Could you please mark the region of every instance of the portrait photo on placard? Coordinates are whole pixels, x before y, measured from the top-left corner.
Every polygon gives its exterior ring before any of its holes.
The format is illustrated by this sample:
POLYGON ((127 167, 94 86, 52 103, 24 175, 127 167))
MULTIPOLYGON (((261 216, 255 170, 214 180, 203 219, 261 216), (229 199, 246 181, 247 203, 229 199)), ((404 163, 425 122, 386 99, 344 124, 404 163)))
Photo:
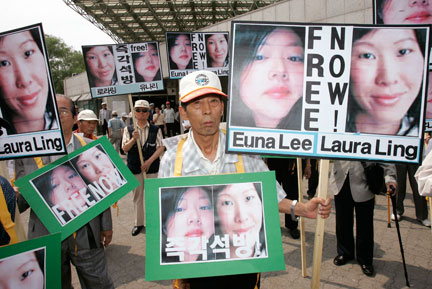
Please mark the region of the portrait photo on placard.
POLYGON ((28 240, 5 246, 0 247, 0 288, 5 289, 42 289, 61 288, 61 274, 60 270, 61 258, 61 249, 60 234, 49 234, 44 236, 28 240))
POLYGON ((59 123, 59 119, 49 66, 44 36, 41 24, 38 24, 14 30, 0 33, 0 153, 0 159, 29 156, 64 153, 65 149, 59 123))
POLYGON ((266 271, 279 266, 279 256, 275 253, 280 249, 277 243, 277 238, 280 233, 277 220, 278 213, 269 209, 278 205, 273 191, 275 187, 274 172, 238 174, 208 177, 204 176, 177 178, 164 178, 152 181, 148 180, 146 203, 148 207, 146 217, 148 221, 146 250, 147 254, 146 267, 146 280, 162 280, 168 278, 188 278, 203 276, 214 276, 226 274, 239 274, 249 272, 266 271), (238 264, 248 261, 249 266, 240 268, 238 264), (191 266, 196 269, 184 271, 191 266))
POLYGON ((132 55, 134 67, 135 81, 138 82, 150 82, 158 80, 161 80, 161 67, 158 47, 156 42, 147 43, 147 49, 139 52, 133 52, 132 55))

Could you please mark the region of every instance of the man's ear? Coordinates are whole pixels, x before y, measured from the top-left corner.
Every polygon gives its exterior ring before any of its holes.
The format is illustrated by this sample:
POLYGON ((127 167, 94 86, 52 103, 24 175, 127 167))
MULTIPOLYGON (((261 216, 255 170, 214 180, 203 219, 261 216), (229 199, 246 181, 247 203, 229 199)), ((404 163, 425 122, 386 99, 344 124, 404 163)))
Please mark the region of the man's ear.
POLYGON ((181 115, 182 119, 187 120, 189 120, 187 115, 187 111, 181 106, 179 106, 180 117, 181 115))

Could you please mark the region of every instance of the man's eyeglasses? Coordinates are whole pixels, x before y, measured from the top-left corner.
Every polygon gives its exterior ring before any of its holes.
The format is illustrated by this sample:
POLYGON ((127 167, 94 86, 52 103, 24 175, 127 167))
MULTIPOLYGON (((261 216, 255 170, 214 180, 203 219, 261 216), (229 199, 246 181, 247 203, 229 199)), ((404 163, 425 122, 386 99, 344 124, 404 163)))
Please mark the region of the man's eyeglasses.
POLYGON ((140 109, 138 108, 134 110, 137 112, 144 112, 145 113, 149 111, 148 109, 140 109))

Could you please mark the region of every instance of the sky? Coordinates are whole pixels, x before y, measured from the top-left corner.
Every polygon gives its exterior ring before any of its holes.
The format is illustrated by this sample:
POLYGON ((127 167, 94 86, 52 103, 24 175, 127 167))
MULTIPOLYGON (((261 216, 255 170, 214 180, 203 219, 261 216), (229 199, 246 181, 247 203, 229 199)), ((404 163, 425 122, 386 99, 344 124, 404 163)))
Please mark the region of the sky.
POLYGON ((0 24, 0 32, 6 31, 38 23, 42 23, 44 33, 61 38, 66 44, 76 50, 81 51, 81 45, 110 44, 115 43, 109 36, 66 5, 62 0, 0 0, 0 10, 2 13, 0 24))

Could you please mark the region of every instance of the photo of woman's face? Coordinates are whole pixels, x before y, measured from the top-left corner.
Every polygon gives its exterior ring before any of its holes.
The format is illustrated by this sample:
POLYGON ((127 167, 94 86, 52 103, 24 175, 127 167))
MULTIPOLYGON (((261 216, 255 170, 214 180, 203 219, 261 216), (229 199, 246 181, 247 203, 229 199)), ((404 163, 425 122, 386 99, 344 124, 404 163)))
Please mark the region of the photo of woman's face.
POLYGON ((115 184, 114 177, 114 172, 116 169, 107 155, 96 147, 87 150, 81 154, 79 156, 76 164, 79 172, 84 177, 91 183, 96 182, 100 183, 100 178, 104 177, 108 179, 112 179, 112 183, 115 184))
POLYGON ((351 64, 351 89, 356 100, 363 110, 376 121, 383 122, 397 122, 401 120, 417 97, 422 84, 424 59, 414 31, 409 29, 376 29, 356 41, 353 45, 351 64))
POLYGON ((286 29, 276 29, 266 37, 262 44, 260 45, 254 58, 241 72, 240 83, 240 97, 249 109, 251 109, 258 127, 276 128, 279 123, 289 112, 298 99, 302 97, 304 64, 304 53, 303 46, 300 39, 293 31, 286 29))
POLYGON ((147 82, 153 81, 160 68, 159 56, 156 48, 153 44, 149 44, 147 51, 140 52, 135 64, 135 67, 137 71, 144 79, 147 82))
POLYGON ((408 0, 387 0, 384 5, 383 10, 383 20, 384 24, 432 24, 432 7, 429 0, 422 0, 418 1, 408 0))
POLYGON ((34 289, 44 289, 44 276, 41 270, 35 254, 34 252, 26 252, 12 257, 4 260, 0 260, 0 288, 27 289, 31 288, 34 289))
POLYGON ((229 234, 231 240, 233 239, 233 235, 240 235, 245 234, 249 245, 251 248, 259 239, 259 233, 261 229, 263 220, 262 209, 262 203, 253 183, 240 183, 229 185, 221 192, 218 195, 216 203, 217 214, 221 223, 222 232, 225 234, 229 234))
POLYGON ((185 69, 188 65, 192 57, 192 51, 191 42, 188 36, 183 34, 179 35, 178 35, 173 46, 170 49, 170 57, 173 62, 177 65, 178 69, 185 69))
POLYGON ((45 59, 37 44, 29 31, 25 31, 0 37, 0 87, 1 95, 8 106, 18 118, 22 118, 22 121, 27 121, 38 120, 44 116, 49 88, 45 59))
POLYGON ((60 166, 55 168, 51 176, 51 186, 52 190, 51 197, 51 201, 53 205, 57 205, 60 210, 65 211, 64 202, 73 202, 75 205, 75 207, 84 207, 86 202, 85 198, 82 194, 82 192, 86 193, 85 192, 86 185, 82 178, 78 174, 78 173, 66 166, 60 166))
POLYGON ((85 58, 87 64, 93 77, 95 82, 95 86, 108 86, 112 85, 112 81, 115 70, 115 64, 114 57, 110 49, 106 46, 95 46, 86 53, 85 58))
POLYGON ((166 227, 167 237, 170 238, 184 238, 185 248, 186 246, 186 252, 190 250, 195 250, 198 248, 191 248, 188 239, 193 238, 199 238, 203 237, 210 238, 214 233, 214 216, 211 201, 205 192, 199 188, 189 188, 183 195, 179 201, 175 209, 175 213, 168 219, 166 227))
POLYGON ((209 55, 208 56, 211 60, 211 66, 214 67, 223 67, 226 58, 228 53, 228 44, 224 35, 222 34, 213 34, 207 39, 207 43, 206 43, 209 55))

